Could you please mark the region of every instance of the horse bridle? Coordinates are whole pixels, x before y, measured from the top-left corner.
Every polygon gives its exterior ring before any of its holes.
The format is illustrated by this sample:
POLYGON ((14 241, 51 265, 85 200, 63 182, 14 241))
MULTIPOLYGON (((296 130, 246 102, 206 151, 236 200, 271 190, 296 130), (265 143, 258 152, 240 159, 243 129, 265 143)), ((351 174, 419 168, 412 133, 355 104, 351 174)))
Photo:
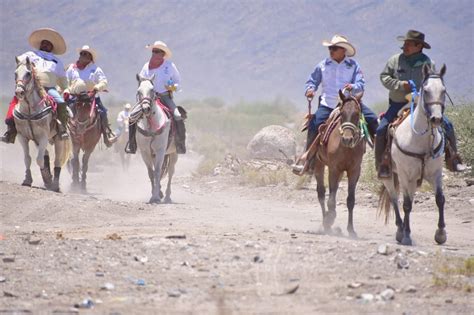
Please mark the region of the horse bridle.
MULTIPOLYGON (((15 89, 16 91, 19 87, 26 95, 28 91, 27 88, 27 87, 34 82, 34 71, 32 70, 27 69, 27 71, 25 75, 24 75, 22 79, 16 79, 15 82, 15 89), (30 76, 29 80, 25 80, 23 79, 28 73, 30 76)), ((31 94, 33 91, 33 89, 31 89, 30 92, 31 94)))
MULTIPOLYGON (((342 123, 339 129, 340 134, 342 135, 345 130, 350 130, 353 136, 353 139, 349 145, 350 149, 354 147, 360 142, 361 138, 361 132, 359 126, 349 121, 342 123)), ((350 95, 345 101, 343 101, 340 107, 340 111, 342 112, 342 109, 347 102, 351 100, 353 100, 357 105, 360 114, 362 110, 359 102, 354 96, 350 95)))
POLYGON ((425 85, 429 78, 430 79, 440 79, 442 80, 444 86, 444 82, 441 76, 436 74, 433 74, 428 76, 423 80, 421 92, 422 92, 421 99, 423 103, 423 108, 427 117, 431 116, 431 111, 429 110, 430 106, 435 105, 441 105, 443 114, 444 112, 445 106, 445 102, 442 102, 438 100, 436 101, 429 102, 425 102, 424 98, 425 88, 424 90, 425 85))

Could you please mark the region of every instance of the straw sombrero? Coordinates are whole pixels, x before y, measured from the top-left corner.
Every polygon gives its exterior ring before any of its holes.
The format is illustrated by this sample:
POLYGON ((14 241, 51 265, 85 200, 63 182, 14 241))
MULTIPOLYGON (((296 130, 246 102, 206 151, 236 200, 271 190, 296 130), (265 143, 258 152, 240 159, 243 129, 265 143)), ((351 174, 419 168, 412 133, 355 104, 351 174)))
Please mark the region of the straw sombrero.
POLYGON ((83 51, 89 52, 92 56, 92 61, 95 63, 98 57, 98 53, 93 49, 89 46, 87 45, 83 45, 82 48, 77 49, 77 50, 79 53, 83 51))
POLYGON ((348 42, 347 38, 341 35, 334 35, 331 41, 325 40, 322 43, 323 46, 328 46, 326 47, 333 46, 342 47, 342 48, 346 49, 346 56, 351 57, 355 55, 356 51, 354 46, 348 42))
POLYGON ((165 51, 165 55, 164 58, 166 59, 170 59, 172 55, 172 53, 171 51, 165 43, 161 41, 155 41, 153 45, 148 45, 145 47, 151 50, 155 48, 161 49, 161 50, 165 51))
POLYGON ((52 43, 53 47, 52 53, 58 55, 63 55, 66 51, 66 44, 62 36, 58 32, 53 29, 49 28, 42 28, 36 30, 32 32, 28 40, 31 46, 36 49, 40 49, 41 41, 46 40, 52 43))

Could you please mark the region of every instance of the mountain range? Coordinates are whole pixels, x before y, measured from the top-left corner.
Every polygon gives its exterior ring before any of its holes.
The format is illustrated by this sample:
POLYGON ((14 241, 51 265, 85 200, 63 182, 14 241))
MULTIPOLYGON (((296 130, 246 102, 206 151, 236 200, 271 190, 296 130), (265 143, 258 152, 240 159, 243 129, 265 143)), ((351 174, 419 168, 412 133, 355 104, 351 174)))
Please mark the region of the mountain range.
POLYGON ((272 100, 276 98, 284 98, 300 106, 305 106, 304 84, 317 63, 328 56, 327 48, 321 45, 322 40, 329 39, 335 34, 344 34, 357 49, 355 58, 361 65, 367 82, 364 100, 368 105, 386 101, 388 92, 380 83, 379 75, 389 57, 400 52, 401 42, 396 40, 396 36, 405 34, 409 28, 424 32, 433 49, 424 51, 439 65, 447 63, 446 82, 449 94, 456 99, 473 100, 471 92, 474 86, 473 61, 474 9, 470 0, 343 0, 339 1, 301 0, 176 0, 172 1, 96 0, 2 0, 0 4, 1 45, 0 54, 0 77, 1 95, 10 95, 13 90, 14 57, 30 49, 27 38, 35 28, 50 27, 59 31, 66 40, 68 51, 61 57, 65 64, 74 62, 78 55, 76 49, 87 43, 99 52, 97 63, 105 72, 109 81, 109 97, 133 102, 137 85, 135 75, 149 58, 150 52, 144 46, 158 40, 166 42, 174 54, 173 59, 182 76, 182 92, 177 95, 177 99, 217 97, 230 104, 242 101, 272 100))

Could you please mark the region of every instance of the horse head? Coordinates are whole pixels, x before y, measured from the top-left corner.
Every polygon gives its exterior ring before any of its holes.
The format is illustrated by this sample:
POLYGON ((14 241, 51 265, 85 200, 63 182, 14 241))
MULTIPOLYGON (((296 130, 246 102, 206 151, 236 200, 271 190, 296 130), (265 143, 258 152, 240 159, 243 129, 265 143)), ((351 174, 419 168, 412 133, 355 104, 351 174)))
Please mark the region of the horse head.
POLYGON ((146 116, 150 115, 152 106, 155 101, 155 93, 154 89, 153 82, 155 76, 154 75, 150 78, 145 78, 138 74, 136 76, 138 82, 137 97, 137 105, 141 105, 141 110, 146 116))
POLYGON ((423 81, 420 93, 421 93, 420 102, 421 100, 425 115, 433 127, 438 127, 442 122, 445 106, 446 92, 446 88, 444 84, 443 77, 446 72, 446 65, 443 64, 439 73, 436 73, 429 65, 425 64, 423 67, 423 81))
POLYGON ((34 87, 34 74, 33 70, 34 64, 30 62, 29 57, 26 57, 26 60, 22 61, 17 57, 15 57, 16 63, 17 64, 15 72, 15 94, 18 100, 24 100, 27 94, 31 93, 34 87))
POLYGON ((339 94, 341 101, 340 105, 341 121, 341 125, 339 129, 342 144, 347 147, 352 148, 356 146, 359 143, 361 135, 359 124, 361 112, 361 107, 360 102, 364 92, 357 93, 356 95, 350 95, 346 97, 343 92, 339 89, 339 94))

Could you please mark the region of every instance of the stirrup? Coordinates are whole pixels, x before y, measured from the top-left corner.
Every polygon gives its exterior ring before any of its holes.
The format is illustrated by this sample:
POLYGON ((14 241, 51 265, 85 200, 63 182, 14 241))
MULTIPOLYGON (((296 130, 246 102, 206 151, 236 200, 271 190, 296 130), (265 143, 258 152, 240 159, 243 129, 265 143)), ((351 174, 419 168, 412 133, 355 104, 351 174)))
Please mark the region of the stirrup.
POLYGON ((59 136, 61 140, 65 140, 69 139, 69 134, 65 131, 61 132, 59 132, 59 136))
POLYGON ((131 154, 135 154, 137 149, 136 147, 132 149, 129 143, 128 141, 124 150, 126 153, 131 154))
POLYGON ((387 165, 381 165, 378 170, 377 173, 379 179, 386 179, 391 177, 390 171, 387 165))

